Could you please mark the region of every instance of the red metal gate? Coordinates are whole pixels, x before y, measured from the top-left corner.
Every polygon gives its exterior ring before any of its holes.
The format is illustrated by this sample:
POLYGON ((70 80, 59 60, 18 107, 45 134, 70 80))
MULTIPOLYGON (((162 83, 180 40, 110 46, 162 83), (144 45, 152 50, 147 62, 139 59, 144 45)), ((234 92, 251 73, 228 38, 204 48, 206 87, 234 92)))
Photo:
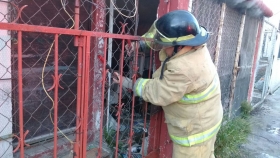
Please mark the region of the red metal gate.
MULTIPOLYGON (((113 73, 106 66, 107 61, 116 56, 107 56, 112 49, 109 43, 115 42, 115 45, 119 45, 117 63, 113 70, 135 81, 138 76, 151 77, 151 70, 160 65, 155 52, 150 51, 146 52, 139 52, 136 48, 133 55, 126 54, 125 45, 130 45, 132 41, 139 45, 138 41, 143 39, 138 36, 127 35, 127 24, 120 24, 120 34, 106 33, 104 27, 106 3, 101 0, 94 1, 97 6, 92 17, 94 21, 94 25, 89 26, 88 31, 79 29, 83 27, 88 27, 86 23, 88 17, 80 20, 81 6, 86 7, 85 2, 75 0, 75 7, 72 27, 68 28, 50 27, 36 21, 48 16, 43 13, 34 20, 37 23, 29 23, 30 15, 28 11, 20 14, 26 6, 20 3, 21 8, 11 2, 7 2, 11 8, 9 14, 16 13, 13 20, 6 20, 6 15, 2 13, 4 20, 0 18, 0 30, 5 30, 11 39, 6 40, 0 36, 0 46, 2 42, 12 56, 0 55, 0 65, 4 67, 4 73, 11 74, 11 89, 3 92, 9 95, 4 101, 0 100, 0 108, 4 106, 7 100, 11 100, 12 111, 8 114, 0 110, 0 114, 8 120, 4 127, 0 126, 0 132, 12 125, 12 132, 4 136, 0 135, 0 144, 3 139, 7 146, 3 155, 13 149, 13 157, 104 157, 108 156, 121 157, 171 157, 172 151, 172 144, 168 135, 162 110, 145 102, 140 98, 135 98, 130 90, 123 89, 122 83, 118 85, 112 83, 113 73), (2 60, 11 60, 10 65, 1 64, 2 60), (138 154, 134 153, 134 149, 139 149, 138 154), (84 24, 79 24, 79 21, 84 21, 84 24)), ((160 16, 178 6, 187 8, 188 1, 164 1, 160 1, 158 12, 160 16)), ((57 6, 60 2, 52 1, 53 5, 57 6)), ((3 76, 0 70, 0 81, 4 80, 3 76)), ((36 7, 35 3, 30 3, 31 7, 36 7)), ((62 14, 60 20, 68 15, 62 14)), ((82 12, 87 12, 86 8, 82 12)), ((4 50, 0 48, 0 53, 4 50)), ((42 5, 48 5, 42 2, 42 5)))
MULTIPOLYGON (((58 150, 68 150, 75 157, 86 157, 89 143, 99 134, 99 146, 95 147, 98 149, 95 156, 101 157, 103 144, 104 126, 103 120, 104 118, 104 101, 106 79, 112 80, 107 77, 106 65, 104 61, 97 60, 102 58, 106 59, 106 52, 108 52, 107 42, 109 38, 114 39, 121 39, 121 47, 119 73, 123 75, 125 44, 129 40, 139 41, 140 37, 92 31, 77 30, 22 24, 0 22, 0 29, 4 30, 15 31, 16 38, 12 40, 18 41, 13 46, 18 46, 10 51, 17 50, 17 53, 13 52, 17 59, 17 67, 11 70, 17 73, 17 81, 13 82, 17 85, 12 89, 17 89, 17 93, 14 98, 18 104, 13 106, 18 106, 18 111, 14 114, 18 114, 18 123, 14 122, 18 128, 19 135, 12 135, 19 140, 13 140, 13 144, 18 144, 14 149, 15 155, 22 157, 26 156, 31 157, 40 157, 44 155, 51 156, 48 152, 53 150, 53 157, 57 157, 60 154, 58 150), (23 71, 23 65, 26 64, 23 60, 23 47, 25 50, 27 46, 23 46, 23 40, 29 36, 28 33, 38 33, 42 36, 47 36, 52 38, 53 42, 46 43, 46 45, 50 44, 46 58, 42 67, 42 76, 41 81, 42 87, 51 101, 51 107, 49 110, 49 116, 53 126, 53 136, 48 138, 51 143, 53 140, 53 145, 49 146, 43 152, 39 153, 33 150, 42 150, 35 147, 39 144, 32 145, 25 142, 26 136, 32 139, 33 135, 36 136, 36 132, 26 128, 26 124, 31 118, 26 118, 24 115, 26 101, 29 96, 24 96, 24 89, 29 86, 22 84, 27 82, 25 80, 29 74, 23 71), (77 52, 77 75, 75 79, 77 86, 76 94, 74 94, 76 105, 75 127, 73 131, 74 137, 59 128, 59 124, 61 117, 58 116, 59 104, 61 104, 61 96, 59 96, 59 91, 64 88, 60 85, 61 79, 66 77, 59 73, 59 65, 65 62, 61 56, 62 52, 60 48, 61 38, 64 35, 76 37, 74 44, 78 47, 77 52), (50 87, 44 87, 44 78, 49 78, 51 74, 54 84, 50 87), (53 74, 44 70, 49 59, 53 65, 53 74), (92 68, 100 71, 102 75, 100 77, 98 72, 91 72, 92 68), (48 57, 53 55, 53 60, 48 57), (66 142, 60 140, 66 138, 66 142), (102 98, 95 99, 96 96, 102 98), (49 75, 45 75, 46 71, 49 75), (97 44, 97 47, 92 46, 97 44), (88 106, 92 104, 94 106, 88 106), (95 127, 92 127, 94 123, 95 127), (93 133, 97 131, 99 133, 93 133)), ((120 128, 121 115, 124 103, 122 101, 122 88, 119 88, 119 92, 116 115, 117 119, 117 129, 120 128)), ((135 97, 132 97, 131 103, 131 126, 129 129, 128 142, 122 142, 128 144, 130 149, 133 137, 134 107, 135 97)), ((137 73, 138 50, 136 50, 131 63, 133 64, 132 75, 134 83, 137 73)), ((118 150, 120 145, 119 140, 120 134, 120 130, 116 130, 115 146, 115 157, 121 154, 118 150)), ((125 34, 125 24, 122 24, 122 34, 125 34)), ((20 14, 16 17, 21 17, 20 13, 24 7, 18 10, 20 14)), ((144 120, 144 130, 147 123, 144 120)), ((130 150, 126 154, 131 155, 130 150)), ((34 83, 34 87, 39 86, 34 83)), ((147 108, 143 110, 147 113, 147 108)), ((46 147, 47 141, 44 141, 46 147)), ((118 87, 122 87, 122 83, 118 87)), ((146 102, 145 107, 147 107, 146 102)))
MULTIPOLYGON (((49 34, 53 37, 54 43, 54 49, 50 50, 54 59, 53 66, 54 64, 53 86, 48 89, 48 91, 53 91, 53 96, 49 96, 53 99, 53 112, 50 113, 50 118, 53 119, 53 156, 56 157, 58 153, 57 151, 60 147, 58 143, 58 133, 64 135, 69 141, 69 143, 63 144, 72 147, 74 156, 79 157, 86 157, 88 142, 88 131, 89 116, 90 78, 90 60, 95 54, 91 54, 91 42, 92 38, 101 40, 105 43, 102 46, 103 52, 107 52, 107 42, 108 38, 122 39, 122 50, 120 60, 124 62, 124 52, 125 40, 138 40, 141 38, 127 35, 121 35, 105 33, 89 31, 74 30, 59 28, 21 24, 11 23, 0 23, 0 29, 17 31, 17 37, 18 71, 18 88, 19 126, 19 136, 13 135, 18 138, 18 145, 14 150, 15 153, 19 148, 21 157, 24 157, 25 147, 30 146, 25 142, 25 138, 29 131, 28 129, 25 129, 23 112, 24 110, 23 101, 24 103, 23 94, 23 76, 22 67, 23 63, 22 58, 22 42, 23 38, 22 34, 28 32, 35 32, 45 34, 49 34), (63 88, 59 84, 61 76, 58 71, 59 61, 58 57, 59 55, 59 41, 60 35, 66 35, 75 36, 77 39, 78 52, 77 81, 76 119, 75 136, 74 140, 67 137, 58 127, 58 105, 59 99, 58 94, 59 88, 63 88)), ((100 156, 103 140, 103 130, 104 102, 101 103, 100 126, 100 136, 98 153, 100 156)), ((102 89, 100 89, 102 96, 100 97, 104 99, 106 77, 108 72, 104 63, 101 70, 102 74, 102 80, 96 82, 101 85, 102 89)), ((120 92, 117 111, 118 128, 120 127, 120 121, 123 103, 122 102, 122 88, 120 88, 120 92)), ((130 131, 128 144, 131 146, 133 134, 133 120, 135 96, 132 99, 132 114, 130 131)), ((136 54, 134 59, 133 72, 133 81, 135 82, 137 71, 137 63, 138 51, 136 50, 136 54)), ((123 62, 121 62, 120 69, 120 74, 123 74, 123 62)), ((119 140, 119 129, 116 134, 117 134, 116 139, 119 140)), ((106 53, 104 53, 102 58, 106 59, 106 53)), ((118 156, 118 147, 115 152, 118 156)), ((116 146, 119 146, 118 141, 116 141, 116 146)), ((95 62, 102 62, 95 59, 95 62)), ((122 81, 119 86, 122 87, 122 81)), ((92 95, 95 95, 95 90, 92 95)))

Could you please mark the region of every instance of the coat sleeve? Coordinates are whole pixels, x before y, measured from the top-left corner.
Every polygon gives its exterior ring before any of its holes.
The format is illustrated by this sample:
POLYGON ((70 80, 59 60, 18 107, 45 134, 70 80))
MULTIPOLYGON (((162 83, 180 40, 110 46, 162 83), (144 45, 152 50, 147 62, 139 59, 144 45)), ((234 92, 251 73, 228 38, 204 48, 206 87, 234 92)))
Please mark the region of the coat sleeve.
MULTIPOLYGON (((174 66, 164 71, 164 78, 161 80, 157 77, 153 79, 142 79, 138 80, 135 86, 142 91, 138 91, 138 95, 137 93, 135 94, 141 97, 146 101, 159 106, 166 106, 178 101, 187 93, 191 91, 192 83, 189 79, 186 72, 180 68, 174 66)), ((137 88, 133 88, 137 91, 137 88)))

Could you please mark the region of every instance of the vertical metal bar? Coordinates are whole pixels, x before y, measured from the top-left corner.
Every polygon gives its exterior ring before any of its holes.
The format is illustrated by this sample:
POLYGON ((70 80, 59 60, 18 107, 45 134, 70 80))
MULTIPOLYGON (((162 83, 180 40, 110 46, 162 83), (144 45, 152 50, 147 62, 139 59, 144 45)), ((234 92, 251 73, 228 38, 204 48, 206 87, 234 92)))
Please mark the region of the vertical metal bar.
MULTIPOLYGON (((75 22, 74 29, 79 30, 79 22, 80 8, 80 0, 75 0, 75 11, 74 20, 75 22)), ((74 41, 74 46, 78 46, 78 42, 79 38, 78 36, 75 36, 74 41)))
POLYGON ((236 51, 234 66, 233 71, 233 76, 231 85, 231 89, 229 105, 229 118, 231 117, 233 101, 234 99, 234 94, 236 82, 237 77, 239 68, 238 66, 240 53, 241 49, 241 47, 243 35, 245 23, 246 15, 244 15, 246 14, 242 15, 242 19, 241 21, 239 34, 238 43, 236 51))
MULTIPOLYGON (((82 81, 82 48, 79 44, 80 41, 78 41, 84 38, 76 36, 75 35, 74 41, 74 45, 77 46, 78 46, 78 66, 77 89, 77 97, 76 114, 77 114, 76 119, 76 133, 75 137, 76 141, 74 147, 74 157, 80 157, 80 151, 82 146, 81 143, 81 120, 80 122, 81 116, 81 111, 82 113, 81 107, 82 103, 81 102, 82 99, 81 98, 82 81)), ((79 30, 79 24, 80 6, 80 0, 75 0, 75 13, 74 20, 75 22, 74 29, 79 30)))
POLYGON ((225 15, 226 5, 225 3, 222 3, 222 8, 221 12, 220 21, 219 25, 218 32, 217 44, 215 50, 216 48, 215 53, 216 51, 215 56, 214 63, 217 69, 219 63, 220 49, 221 45, 221 41, 223 29, 225 15))
MULTIPOLYGON (((113 33, 113 29, 114 21, 113 23, 114 13, 114 8, 111 0, 110 2, 110 6, 109 17, 110 15, 109 20, 109 33, 113 33)), ((108 109, 107 107, 107 112, 106 127, 108 131, 109 128, 109 123, 110 107, 109 109, 110 105, 109 99, 110 101, 111 88, 108 88, 108 92, 107 99, 108 97, 107 105, 108 109)), ((108 47, 108 62, 107 62, 109 66, 111 66, 112 58, 112 38, 109 38, 108 47)), ((108 77, 110 79, 112 74, 110 73, 109 72, 108 77)), ((112 80, 108 80, 108 84, 111 85, 111 81, 112 80)), ((105 50, 104 54, 106 52, 105 50)), ((105 57, 104 59, 106 59, 105 57)))
POLYGON ((55 75, 54 73, 55 79, 54 83, 55 81, 54 94, 54 116, 53 114, 54 118, 54 150, 53 148, 54 154, 53 152, 54 158, 56 158, 57 154, 57 139, 58 121, 57 123, 58 117, 57 119, 58 115, 58 87, 59 83, 57 82, 59 82, 58 77, 58 34, 55 34, 55 46, 54 59, 55 75))
MULTIPOLYGON (((139 8, 134 8, 138 11, 137 12, 135 18, 135 30, 134 28, 135 32, 134 30, 134 35, 137 36, 137 34, 139 23, 139 8)), ((136 6, 138 7, 139 5, 139 0, 135 0, 136 2, 136 6)))
MULTIPOLYGON (((130 158, 131 156, 131 147, 133 136, 133 128, 134 122, 133 124, 134 120, 134 113, 135 101, 135 97, 133 94, 132 101, 132 105, 131 110, 132 108, 131 115, 131 122, 130 129, 129 140, 128 144, 129 142, 129 146, 128 157, 130 158)), ((134 72, 133 77, 134 75, 133 79, 133 83, 135 83, 137 74, 137 69, 138 71, 137 67, 138 63, 137 65, 138 59, 138 49, 135 50, 136 53, 134 55, 134 59, 133 68, 134 72)), ((138 42, 135 43, 135 48, 138 48, 138 42)))
MULTIPOLYGON (((123 39, 122 42, 122 49, 120 57, 120 67, 119 65, 120 76, 124 75, 123 74, 123 70, 124 58, 124 51, 125 43, 125 39, 123 39)), ((115 158, 118 158, 118 149, 119 133, 120 121, 121 113, 121 109, 117 112, 119 112, 118 115, 118 121, 117 130, 116 143, 115 158)), ((119 109, 122 105, 122 101, 121 103, 122 95, 122 80, 123 80, 121 76, 120 78, 119 91, 119 95, 118 99, 119 103, 118 102, 119 109)))
POLYGON ((22 158, 24 158, 24 138, 23 121, 23 95, 22 72, 22 31, 18 31, 18 86, 19 104, 19 119, 20 137, 20 156, 22 158))
MULTIPOLYGON (((149 128, 149 142, 148 151, 146 152, 150 153, 147 155, 147 157, 152 158, 156 158, 158 157, 160 153, 158 149, 160 148, 161 127, 162 126, 161 121, 162 123, 161 119, 165 119, 163 117, 163 111, 159 111, 150 116, 150 127, 152 127, 153 128, 149 128), (154 156, 156 155, 157 157, 154 156), (153 156, 150 156, 151 155, 153 156)), ((159 60, 159 55, 158 53, 154 53, 153 56, 153 61, 154 59, 153 66, 153 70, 155 70, 160 67, 161 64, 159 60)))
POLYGON ((80 45, 78 48, 78 63, 77 68, 78 66, 77 75, 77 92, 76 115, 76 122, 75 137, 74 154, 75 152, 74 157, 77 158, 80 156, 79 148, 81 147, 80 136, 81 132, 80 128, 81 130, 80 124, 81 126, 80 116, 81 118, 81 87, 82 81, 81 83, 82 71, 82 48, 80 45))
POLYGON ((90 36, 86 36, 86 45, 85 60, 84 58, 85 64, 85 84, 84 91, 85 96, 84 97, 84 120, 83 125, 84 123, 83 130, 83 154, 82 158, 86 158, 87 144, 87 133, 88 125, 87 127, 88 119, 88 110, 89 96, 88 91, 89 93, 89 75, 90 67, 89 69, 90 61, 90 36))
MULTIPOLYGON (((151 73, 152 65, 153 57, 152 59, 153 54, 153 50, 151 48, 150 53, 150 58, 149 67, 149 71, 148 78, 151 78, 151 73)), ((145 106, 144 121, 144 129, 146 129, 146 123, 147 121, 146 122, 147 118, 147 110, 148 106, 147 108, 148 103, 146 102, 145 101, 145 106)), ((143 135, 142 146, 142 157, 144 157, 144 150, 146 146, 145 145, 145 134, 143 135)))
MULTIPOLYGON (((100 158, 102 155, 102 151, 101 151, 103 139, 103 123, 104 107, 104 101, 102 101, 101 105, 101 109, 100 124, 100 133, 99 137, 100 135, 99 145, 98 154, 98 158, 100 158)), ((104 100, 105 87, 106 77, 106 62, 104 62, 103 65, 102 83, 102 92, 101 96, 102 100, 104 100)), ((107 38, 104 38, 104 60, 106 60, 106 56, 107 44, 107 38)), ((108 108, 109 110, 109 107, 108 108)))
MULTIPOLYGON (((88 130, 91 131, 98 131, 99 129, 99 122, 95 119, 100 117, 101 109, 101 104, 103 100, 101 100, 101 93, 102 85, 98 82, 95 81, 101 81, 102 79, 102 75, 100 71, 102 69, 102 65, 98 60, 97 56, 103 54, 103 40, 98 40, 102 38, 98 37, 94 37, 92 38, 91 47, 92 52, 91 59, 91 63, 90 84, 91 88, 89 92, 90 97, 89 99, 90 103, 89 110, 91 111, 89 114, 89 119, 93 121, 88 122, 88 130)), ((105 29, 106 23, 106 1, 102 0, 94 0, 94 3, 98 4, 96 5, 92 5, 92 14, 93 20, 91 24, 91 30, 93 30, 99 32, 106 32, 106 27, 105 29)), ((95 133, 90 133, 89 138, 88 136, 88 141, 93 141, 94 137, 98 137, 99 132, 95 133)))
POLYGON ((262 41, 263 29, 264 28, 262 23, 263 23, 263 20, 258 22, 258 32, 256 40, 255 49, 255 51, 253 59, 252 67, 251 71, 250 82, 249 87, 247 100, 250 102, 251 102, 253 91, 254 84, 255 82, 255 78, 256 68, 258 60, 257 60, 260 53, 259 49, 261 49, 262 44, 259 43, 262 41))
MULTIPOLYGON (((83 131, 84 127, 84 120, 85 122, 84 116, 85 110, 84 112, 85 102, 85 78, 84 80, 86 71, 85 66, 85 56, 86 48, 86 44, 87 43, 83 42, 82 55, 81 53, 82 67, 81 86, 81 99, 80 104, 81 102, 81 126, 79 131, 80 133, 80 142, 81 142, 79 150, 79 158, 81 157, 82 158, 83 156, 83 139, 84 135, 83 131)), ((83 37, 84 41, 86 40, 85 37, 83 37)))

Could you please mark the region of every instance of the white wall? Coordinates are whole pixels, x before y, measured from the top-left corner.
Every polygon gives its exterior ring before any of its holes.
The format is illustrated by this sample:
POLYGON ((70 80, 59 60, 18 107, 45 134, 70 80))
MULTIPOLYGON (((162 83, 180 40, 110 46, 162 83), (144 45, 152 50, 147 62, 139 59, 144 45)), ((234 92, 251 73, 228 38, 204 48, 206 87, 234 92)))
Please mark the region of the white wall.
MULTIPOLYGON (((280 86, 280 75, 279 71, 280 67, 280 59, 278 59, 278 55, 280 44, 280 34, 278 33, 277 41, 273 49, 274 49, 274 58, 273 62, 271 79, 269 85, 269 92, 272 93, 280 86)), ((269 7, 273 10, 274 14, 272 17, 268 18, 268 21, 272 24, 277 28, 279 27, 280 15, 280 10, 279 6, 280 2, 279 0, 275 1, 276 0, 265 0, 265 1, 269 7)))
POLYGON ((274 47, 274 57, 272 69, 272 73, 270 82, 269 87, 269 92, 272 93, 280 86, 280 75, 279 71, 280 67, 280 58, 278 58, 278 56, 280 45, 280 33, 278 33, 277 36, 277 40, 274 47))
MULTIPOLYGON (((0 139, 0 152, 0 157, 7 158, 13 157, 12 149, 13 150, 12 144, 12 140, 11 136, 12 132, 12 112, 11 91, 12 87, 11 86, 11 38, 8 31, 6 30, 0 30, 0 139)), ((0 2, 0 22, 7 22, 8 19, 5 19, 4 14, 5 16, 8 12, 8 3, 0 2)))

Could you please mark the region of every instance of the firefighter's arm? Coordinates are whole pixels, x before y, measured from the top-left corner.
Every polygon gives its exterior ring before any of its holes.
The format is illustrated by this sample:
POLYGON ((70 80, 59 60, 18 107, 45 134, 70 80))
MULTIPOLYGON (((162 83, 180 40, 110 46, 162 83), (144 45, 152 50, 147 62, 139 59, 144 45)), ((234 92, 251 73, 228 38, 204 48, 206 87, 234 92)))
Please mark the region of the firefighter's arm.
POLYGON ((142 97, 145 101, 149 102, 155 105, 162 106, 166 106, 178 101, 186 94, 186 92, 190 91, 192 86, 192 82, 188 78, 186 73, 182 73, 185 72, 179 68, 174 67, 164 71, 164 78, 160 81, 159 77, 152 79, 147 79, 139 78, 134 85, 133 89, 134 93, 134 95, 142 97))

